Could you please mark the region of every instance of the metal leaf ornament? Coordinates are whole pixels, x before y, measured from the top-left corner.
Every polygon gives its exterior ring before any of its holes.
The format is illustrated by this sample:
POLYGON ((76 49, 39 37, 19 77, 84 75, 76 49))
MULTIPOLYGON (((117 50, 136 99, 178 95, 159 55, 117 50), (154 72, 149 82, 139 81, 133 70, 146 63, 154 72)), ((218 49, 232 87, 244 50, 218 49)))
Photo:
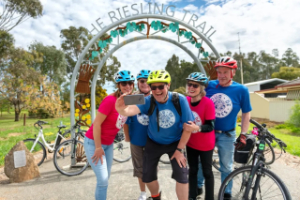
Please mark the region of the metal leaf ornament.
POLYGON ((92 60, 96 57, 98 56, 99 52, 97 51, 92 51, 91 60, 92 60))
POLYGON ((145 29, 145 25, 143 24, 138 24, 140 25, 136 25, 136 31, 139 31, 140 32, 144 30, 145 29))
POLYGON ((110 35, 114 38, 116 38, 118 35, 118 31, 116 30, 112 30, 110 33, 110 35))
POLYGON ((180 30, 176 33, 180 35, 178 36, 181 36, 185 34, 185 31, 184 30, 180 30))
POLYGON ((113 40, 111 37, 109 38, 106 40, 105 39, 106 43, 111 43, 113 40))
POLYGON ((190 42, 193 44, 197 43, 196 42, 192 36, 190 39, 190 42))
POLYGON ((203 52, 203 55, 206 59, 209 55, 208 52, 203 52))
POLYGON ((172 22, 169 26, 169 29, 173 32, 177 32, 175 31, 179 30, 179 23, 177 22, 173 23, 172 22))
POLYGON ((127 29, 122 30, 124 29, 119 29, 119 34, 121 37, 125 37, 123 36, 127 35, 128 31, 127 33, 127 29))
POLYGON ((105 39, 104 41, 100 40, 98 43, 98 46, 101 48, 105 48, 107 46, 107 42, 105 39))
POLYGON ((185 32, 185 38, 190 39, 192 36, 192 32, 185 32))
POLYGON ((167 26, 162 25, 161 29, 163 33, 165 33, 169 30, 167 26))
POLYGON ((160 30, 162 26, 162 25, 160 21, 152 21, 151 23, 151 27, 155 30, 160 30))
POLYGON ((196 45, 196 48, 201 48, 202 44, 200 43, 196 43, 195 47, 196 45))
MULTIPOLYGON (((89 82, 89 81, 95 70, 93 67, 88 64, 84 64, 80 66, 79 73, 79 80, 76 87, 75 92, 81 93, 85 93, 89 94, 90 93, 89 82)), ((93 56, 93 52, 95 57, 95 55, 97 53, 98 55, 98 53, 99 52, 95 51, 92 52, 92 56, 93 56), (96 52, 95 54, 94 52, 96 52)))
POLYGON ((126 26, 127 30, 130 32, 134 31, 136 28, 136 23, 134 22, 128 22, 126 26))

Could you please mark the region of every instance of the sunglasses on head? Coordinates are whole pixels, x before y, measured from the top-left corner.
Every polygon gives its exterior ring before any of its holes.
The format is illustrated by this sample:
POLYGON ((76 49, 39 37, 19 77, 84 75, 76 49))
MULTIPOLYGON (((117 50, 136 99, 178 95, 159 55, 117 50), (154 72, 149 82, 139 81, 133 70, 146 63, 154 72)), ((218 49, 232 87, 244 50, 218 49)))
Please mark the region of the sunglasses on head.
POLYGON ((131 86, 132 84, 133 86, 133 82, 129 81, 125 81, 127 82, 120 82, 121 85, 125 87, 127 85, 131 86))
POLYGON ((156 90, 158 87, 159 90, 163 90, 165 85, 161 85, 157 86, 151 86, 151 90, 156 90))
POLYGON ((142 84, 144 84, 146 82, 147 84, 147 80, 141 79, 138 81, 142 84))
POLYGON ((187 83, 188 87, 192 87, 196 89, 197 88, 201 85, 198 84, 188 83, 188 85, 187 83))

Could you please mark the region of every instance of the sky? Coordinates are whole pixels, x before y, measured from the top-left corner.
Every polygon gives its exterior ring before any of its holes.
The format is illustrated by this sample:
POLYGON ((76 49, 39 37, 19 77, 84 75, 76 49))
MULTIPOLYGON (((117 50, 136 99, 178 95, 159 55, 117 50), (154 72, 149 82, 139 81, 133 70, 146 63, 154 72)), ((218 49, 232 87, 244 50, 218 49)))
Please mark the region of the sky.
MULTIPOLYGON (((134 0, 120 0, 116 1, 108 0, 66 0, 62 1, 46 0, 41 0, 44 8, 42 17, 35 19, 30 19, 19 25, 11 31, 15 39, 15 45, 27 49, 30 44, 35 41, 41 42, 45 45, 54 45, 59 49, 61 44, 60 30, 73 26, 77 27, 82 26, 92 31, 92 23, 96 26, 96 21, 99 17, 105 26, 111 24, 108 12, 113 11, 117 14, 117 9, 127 5, 129 8, 129 14, 135 13, 130 8, 133 3, 139 4, 143 3, 145 13, 147 9, 147 2, 156 3, 160 6, 164 3, 165 8, 169 5, 176 5, 174 18, 182 19, 184 15, 184 9, 189 11, 186 16, 185 21, 187 24, 193 13, 197 15, 198 19, 195 24, 198 25, 206 21, 205 33, 212 26, 212 30, 216 31, 211 37, 212 43, 219 53, 224 53, 228 51, 235 52, 239 52, 238 32, 239 34, 241 51, 246 53, 253 51, 258 53, 262 50, 271 54, 273 49, 279 49, 279 59, 287 48, 291 48, 300 56, 300 16, 299 12, 300 8, 300 4, 298 0, 201 0, 158 0, 154 1, 134 0)), ((155 40, 144 40, 132 43, 121 48, 113 54, 121 62, 121 66, 120 70, 131 70, 133 74, 137 74, 140 69, 163 69, 166 65, 169 58, 174 54, 179 56, 180 60, 184 60, 192 62, 193 60, 186 52, 174 45, 163 41, 155 40)), ((177 36, 170 32, 160 35, 176 40, 177 36)), ((110 93, 114 87, 114 83, 107 83, 105 87, 110 93)), ((186 46, 197 55, 197 49, 187 42, 186 46)), ((133 33, 124 38, 126 39, 140 35, 136 33, 133 33)), ((207 45, 202 44, 206 51, 211 52, 207 45)))

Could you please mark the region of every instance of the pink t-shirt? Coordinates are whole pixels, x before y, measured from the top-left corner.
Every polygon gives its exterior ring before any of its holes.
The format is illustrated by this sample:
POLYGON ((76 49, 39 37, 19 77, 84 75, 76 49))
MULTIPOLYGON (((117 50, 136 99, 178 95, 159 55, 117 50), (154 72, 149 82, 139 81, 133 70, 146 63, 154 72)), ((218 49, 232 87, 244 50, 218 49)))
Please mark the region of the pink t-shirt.
MULTIPOLYGON (((195 118, 194 123, 199 126, 205 123, 205 120, 214 120, 215 118, 215 107, 213 101, 207 97, 202 97, 202 98, 200 102, 197 106, 191 106, 191 97, 186 96, 189 103, 191 109, 195 118)), ((195 149, 202 151, 208 151, 213 149, 215 145, 215 134, 214 129, 213 131, 204 133, 200 132, 192 133, 188 143, 186 145, 192 148, 195 149)))
MULTIPOLYGON (((127 119, 127 117, 121 115, 116 111, 115 107, 115 103, 117 99, 115 96, 114 96, 108 95, 110 96, 105 97, 101 103, 99 107, 98 112, 100 112, 107 116, 105 120, 103 122, 101 126, 101 144, 107 145, 111 145, 113 142, 115 137, 118 132, 123 126, 127 119)), ((94 139, 93 132, 93 123, 86 133, 86 137, 90 139, 94 139)))

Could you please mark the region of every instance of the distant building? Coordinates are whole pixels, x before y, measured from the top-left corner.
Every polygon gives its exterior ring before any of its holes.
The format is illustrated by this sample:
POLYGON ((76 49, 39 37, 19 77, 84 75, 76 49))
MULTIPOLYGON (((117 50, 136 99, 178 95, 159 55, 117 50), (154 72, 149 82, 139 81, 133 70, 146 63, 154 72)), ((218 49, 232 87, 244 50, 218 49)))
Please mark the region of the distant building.
MULTIPOLYGON (((264 80, 255 82, 253 82, 245 84, 244 85, 248 88, 249 92, 257 92, 263 90, 273 89, 278 85, 283 84, 289 82, 289 81, 277 78, 273 78, 273 79, 264 80)), ((286 95, 286 91, 282 92, 278 90, 277 93, 264 93, 264 97, 269 98, 274 98, 279 96, 286 95)))

